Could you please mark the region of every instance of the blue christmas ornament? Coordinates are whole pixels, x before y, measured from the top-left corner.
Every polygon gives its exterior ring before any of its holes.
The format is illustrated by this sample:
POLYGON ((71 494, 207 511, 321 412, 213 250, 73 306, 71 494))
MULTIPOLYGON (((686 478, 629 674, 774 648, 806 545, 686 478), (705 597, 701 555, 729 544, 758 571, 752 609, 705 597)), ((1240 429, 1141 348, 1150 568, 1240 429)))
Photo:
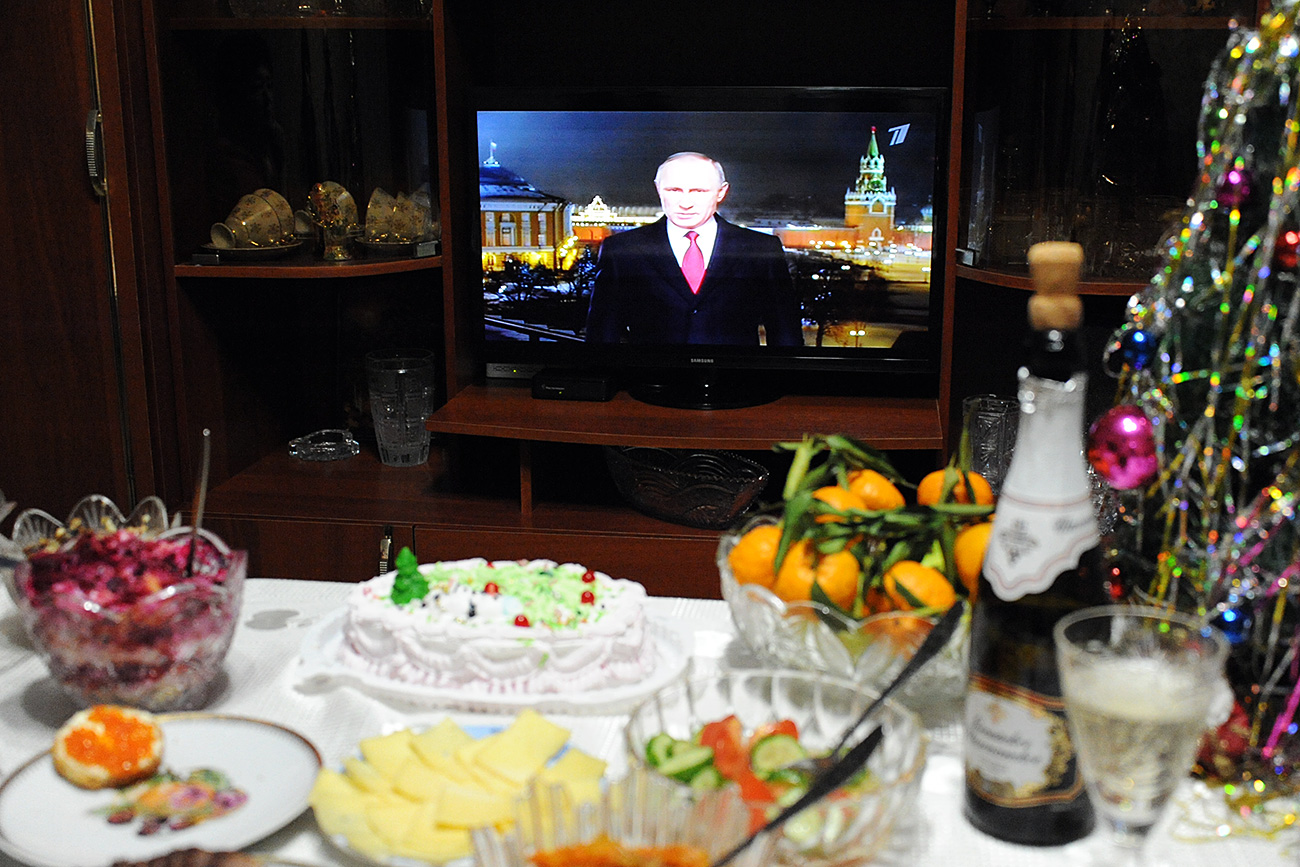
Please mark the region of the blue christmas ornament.
POLYGON ((1134 370, 1142 370, 1153 360, 1157 347, 1157 340, 1151 333, 1142 329, 1136 328, 1126 332, 1122 335, 1120 344, 1121 356, 1126 366, 1134 370))

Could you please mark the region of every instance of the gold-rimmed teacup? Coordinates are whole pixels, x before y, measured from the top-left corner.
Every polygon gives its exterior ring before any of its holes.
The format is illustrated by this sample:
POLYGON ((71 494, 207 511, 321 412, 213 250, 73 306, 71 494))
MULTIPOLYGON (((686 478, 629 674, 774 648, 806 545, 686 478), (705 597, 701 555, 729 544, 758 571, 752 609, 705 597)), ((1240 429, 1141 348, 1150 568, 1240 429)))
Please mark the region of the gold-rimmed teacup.
POLYGON ((284 234, 280 219, 270 202, 256 194, 249 194, 242 197, 223 223, 214 223, 209 233, 213 246, 220 248, 240 248, 273 246, 284 242, 284 234))

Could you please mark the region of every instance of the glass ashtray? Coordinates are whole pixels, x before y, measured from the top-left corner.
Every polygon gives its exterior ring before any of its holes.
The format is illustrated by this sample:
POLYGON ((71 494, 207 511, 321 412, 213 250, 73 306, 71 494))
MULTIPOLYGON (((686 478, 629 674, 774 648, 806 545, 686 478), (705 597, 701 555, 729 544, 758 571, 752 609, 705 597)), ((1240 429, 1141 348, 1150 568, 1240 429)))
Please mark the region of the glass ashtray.
POLYGON ((289 444, 289 454, 301 460, 316 461, 329 461, 345 459, 357 455, 360 450, 359 445, 350 432, 342 429, 328 429, 315 432, 293 440, 289 444))

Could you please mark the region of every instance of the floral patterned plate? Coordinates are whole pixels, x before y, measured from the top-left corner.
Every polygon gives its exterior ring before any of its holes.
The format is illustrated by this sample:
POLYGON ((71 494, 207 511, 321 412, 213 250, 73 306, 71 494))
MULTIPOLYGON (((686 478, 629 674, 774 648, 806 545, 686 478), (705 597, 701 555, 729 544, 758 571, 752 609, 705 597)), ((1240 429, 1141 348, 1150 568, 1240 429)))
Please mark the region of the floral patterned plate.
POLYGON ((153 800, 165 794, 171 815, 194 815, 196 802, 207 798, 219 807, 212 816, 192 824, 182 820, 141 835, 142 821, 122 821, 121 812, 131 790, 84 790, 58 775, 48 752, 37 755, 14 770, 0 785, 0 851, 31 867, 103 867, 118 860, 143 861, 190 847, 216 851, 237 851, 273 833, 298 816, 306 808, 308 795, 321 766, 321 755, 308 740, 288 728, 255 719, 198 712, 158 715, 164 736, 163 768, 178 777, 175 782, 154 787, 153 800))

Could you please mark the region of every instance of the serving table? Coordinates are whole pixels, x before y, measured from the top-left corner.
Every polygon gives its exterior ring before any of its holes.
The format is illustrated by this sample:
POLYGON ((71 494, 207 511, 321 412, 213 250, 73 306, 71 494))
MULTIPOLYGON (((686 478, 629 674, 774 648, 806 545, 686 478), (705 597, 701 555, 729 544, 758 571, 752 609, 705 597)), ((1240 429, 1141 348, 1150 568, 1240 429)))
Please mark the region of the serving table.
MULTIPOLYGON (((449 715, 463 724, 503 725, 509 717, 417 706, 373 695, 347 685, 303 677, 298 654, 313 626, 339 611, 352 584, 278 579, 249 579, 240 620, 218 690, 206 709, 213 713, 252 717, 293 729, 313 742, 327 766, 337 766, 356 751, 359 739, 403 728, 423 728, 449 715)), ((1004 844, 975 831, 963 818, 960 805, 962 786, 959 732, 954 724, 935 728, 917 812, 895 835, 888 850, 876 863, 887 865, 962 865, 966 867, 1026 867, 1088 864, 1096 839, 1061 847, 1041 849, 1004 844)), ((27 642, 11 599, 0 597, 0 770, 5 776, 48 747, 56 729, 76 708, 59 690, 27 642)), ((1224 839, 1183 841, 1163 826, 1155 831, 1152 854, 1180 867, 1247 865, 1261 867, 1300 864, 1300 828, 1272 840, 1234 834, 1224 839)), ((707 673, 723 667, 754 667, 759 663, 736 636, 724 601, 652 597, 650 614, 686 625, 693 633, 692 672, 707 673)), ((288 825, 251 847, 249 851, 319 867, 356 867, 357 861, 319 834, 309 809, 288 825)), ((609 760, 612 775, 625 770, 620 716, 547 715, 573 730, 576 745, 609 760)), ((19 863, 0 854, 0 867, 19 863)))

